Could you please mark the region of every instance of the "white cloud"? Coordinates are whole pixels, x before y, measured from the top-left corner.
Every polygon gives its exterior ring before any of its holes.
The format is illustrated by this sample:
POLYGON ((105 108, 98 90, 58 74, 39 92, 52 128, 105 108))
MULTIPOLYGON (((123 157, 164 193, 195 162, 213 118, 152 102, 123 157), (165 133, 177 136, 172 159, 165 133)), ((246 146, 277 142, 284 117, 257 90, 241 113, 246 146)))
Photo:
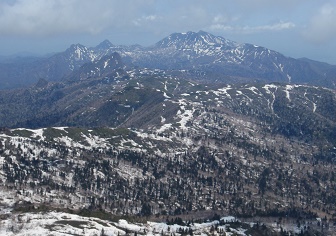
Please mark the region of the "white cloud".
POLYGON ((146 15, 148 16, 143 16, 135 20, 133 20, 133 24, 136 26, 140 26, 139 27, 144 25, 145 24, 151 23, 155 21, 157 21, 161 19, 162 19, 162 17, 155 15, 146 15))
MULTIPOLYGON (((98 34, 106 30, 113 31, 121 30, 131 32, 135 30, 160 34, 203 29, 232 31, 243 33, 250 33, 290 29, 295 27, 294 23, 288 22, 280 22, 273 25, 249 26, 243 26, 247 20, 245 14, 253 15, 258 13, 253 13, 250 9, 257 9, 272 6, 277 6, 281 5, 279 1, 271 0, 258 0, 254 1, 246 0, 238 0, 234 3, 227 0, 212 0, 206 3, 202 0, 190 0, 180 1, 176 0, 168 1, 146 0, 94 0, 3 0, 0 3, 0 35, 5 36, 53 36, 63 34, 98 34)), ((295 3, 302 2, 303 0, 285 0, 283 1, 295 3)), ((272 14, 268 14, 267 21, 274 20, 272 14)), ((251 24, 259 24, 252 20, 251 24)))
POLYGON ((255 10, 256 9, 260 9, 262 10, 266 8, 274 8, 291 9, 299 6, 302 4, 308 3, 307 2, 307 0, 281 0, 283 1, 275 0, 252 0, 254 1, 248 0, 237 0, 234 2, 238 4, 241 6, 246 8, 255 10))
POLYGON ((96 34, 108 28, 114 27, 115 28, 128 26, 132 24, 132 19, 147 6, 154 1, 148 0, 139 0, 135 1, 127 0, 120 1, 116 0, 97 0, 93 1, 87 0, 17 0, 13 2, 4 2, 0 4, 0 35, 21 35, 25 36, 30 35, 44 36, 68 33, 72 34, 83 33, 96 34))
POLYGON ((211 25, 210 28, 211 30, 222 31, 231 31, 236 33, 249 34, 261 32, 274 31, 279 31, 292 29, 296 27, 294 23, 292 22, 279 22, 279 23, 267 25, 255 26, 234 26, 223 24, 216 23, 211 25))
POLYGON ((291 22, 280 22, 275 24, 269 25, 265 25, 253 27, 244 27, 243 29, 247 31, 249 31, 249 30, 253 32, 260 31, 275 31, 286 30, 290 29, 295 28, 295 24, 291 22))
POLYGON ((305 37, 314 42, 319 43, 323 43, 332 41, 336 39, 336 4, 334 3, 326 3, 328 4, 324 4, 312 18, 308 26, 303 33, 305 37))

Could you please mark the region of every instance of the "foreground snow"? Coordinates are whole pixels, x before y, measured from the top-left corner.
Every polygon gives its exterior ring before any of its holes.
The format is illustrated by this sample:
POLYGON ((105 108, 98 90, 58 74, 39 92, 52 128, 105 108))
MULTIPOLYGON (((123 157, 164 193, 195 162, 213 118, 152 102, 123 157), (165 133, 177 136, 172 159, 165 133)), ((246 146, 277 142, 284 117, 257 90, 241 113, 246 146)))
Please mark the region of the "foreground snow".
MULTIPOLYGON (((10 215, 7 219, 1 221, 0 234, 4 236, 17 235, 36 235, 53 235, 57 236, 74 235, 121 235, 138 233, 144 235, 158 235, 175 233, 175 235, 180 235, 181 230, 189 230, 191 229, 194 235, 203 235, 210 232, 212 226, 216 225, 219 221, 215 221, 198 224, 191 224, 190 226, 168 225, 165 223, 150 222, 139 224, 135 223, 131 223, 125 220, 121 220, 114 222, 91 217, 82 217, 77 215, 57 212, 49 212, 47 213, 27 213, 10 215)), ((243 229, 233 230, 235 229, 230 229, 231 232, 227 232, 227 235, 232 235, 234 232, 240 235, 246 235, 243 229)), ((221 220, 229 222, 234 221, 235 217, 226 217, 221 220)), ((226 226, 220 226, 220 231, 225 232, 226 226)))

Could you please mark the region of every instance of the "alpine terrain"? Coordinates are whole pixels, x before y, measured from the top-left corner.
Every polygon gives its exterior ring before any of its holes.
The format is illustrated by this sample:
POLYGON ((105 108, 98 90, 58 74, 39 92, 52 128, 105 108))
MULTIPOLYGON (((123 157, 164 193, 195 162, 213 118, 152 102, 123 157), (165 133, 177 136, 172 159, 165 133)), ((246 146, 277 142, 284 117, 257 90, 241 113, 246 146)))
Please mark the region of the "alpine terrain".
POLYGON ((0 172, 0 235, 243 235, 336 235, 336 66, 307 59, 294 59, 260 46, 237 43, 202 31, 172 34, 150 47, 134 46, 116 46, 107 40, 95 47, 89 48, 79 44, 47 58, 31 58, 3 61, 0 65, 0 172))

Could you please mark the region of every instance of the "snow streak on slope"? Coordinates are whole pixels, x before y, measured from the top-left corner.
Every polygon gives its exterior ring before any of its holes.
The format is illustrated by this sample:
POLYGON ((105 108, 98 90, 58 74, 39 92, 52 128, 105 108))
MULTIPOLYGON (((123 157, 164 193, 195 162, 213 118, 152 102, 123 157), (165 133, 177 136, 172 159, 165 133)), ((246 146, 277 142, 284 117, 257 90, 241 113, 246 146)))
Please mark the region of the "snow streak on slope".
POLYGON ((263 88, 267 91, 265 92, 269 94, 272 96, 272 100, 270 101, 268 98, 267 102, 268 100, 268 105, 269 107, 276 116, 276 114, 274 112, 273 105, 276 98, 275 93, 277 91, 278 87, 276 85, 270 84, 269 85, 265 85, 263 88), (276 90, 274 91, 270 90, 272 89, 276 90))
POLYGON ((286 94, 286 98, 290 101, 288 102, 291 102, 290 95, 290 91, 295 87, 291 85, 286 85, 286 89, 284 90, 286 94))

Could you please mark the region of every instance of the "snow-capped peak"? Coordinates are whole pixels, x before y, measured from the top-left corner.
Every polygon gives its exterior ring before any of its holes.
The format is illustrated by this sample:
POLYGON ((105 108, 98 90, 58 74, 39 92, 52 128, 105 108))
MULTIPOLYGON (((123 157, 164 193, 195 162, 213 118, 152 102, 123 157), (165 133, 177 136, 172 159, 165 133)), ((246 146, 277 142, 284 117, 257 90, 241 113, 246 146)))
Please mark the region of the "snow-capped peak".
POLYGON ((180 48, 188 46, 189 47, 202 45, 203 46, 216 46, 214 45, 223 46, 230 46, 237 45, 235 42, 227 40, 222 37, 215 36, 209 33, 203 31, 195 32, 190 31, 186 33, 174 33, 160 41, 156 44, 157 47, 161 47, 162 48, 167 47, 171 47, 180 48))

